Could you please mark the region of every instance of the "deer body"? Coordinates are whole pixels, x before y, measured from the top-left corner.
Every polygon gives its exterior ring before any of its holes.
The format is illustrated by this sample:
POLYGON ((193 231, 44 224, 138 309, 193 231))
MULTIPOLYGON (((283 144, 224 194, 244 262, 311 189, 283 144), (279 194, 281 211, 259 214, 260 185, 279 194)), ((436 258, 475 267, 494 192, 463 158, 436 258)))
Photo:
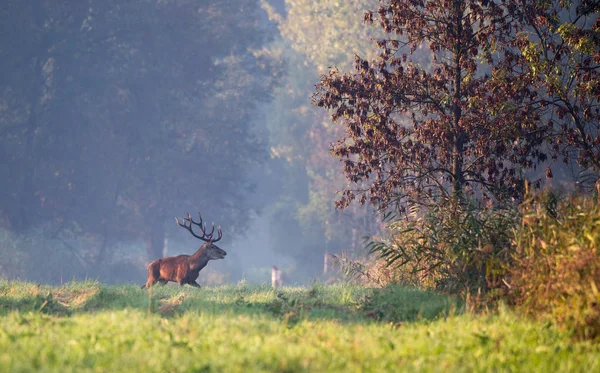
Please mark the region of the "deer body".
POLYGON ((220 227, 218 231, 219 235, 218 239, 212 240, 212 235, 214 232, 214 225, 212 232, 207 235, 202 227, 202 220, 200 216, 200 223, 194 222, 188 214, 182 225, 177 219, 177 223, 191 232, 193 236, 206 241, 193 255, 181 255, 157 259, 148 265, 148 275, 146 284, 141 288, 149 288, 158 283, 163 285, 169 282, 176 282, 181 286, 187 284, 196 287, 201 287, 196 281, 200 272, 207 265, 210 260, 222 259, 226 256, 226 252, 213 244, 222 238, 220 227), (202 236, 196 235, 191 229, 192 224, 199 225, 202 232, 202 236), (189 225, 184 222, 188 221, 189 225))

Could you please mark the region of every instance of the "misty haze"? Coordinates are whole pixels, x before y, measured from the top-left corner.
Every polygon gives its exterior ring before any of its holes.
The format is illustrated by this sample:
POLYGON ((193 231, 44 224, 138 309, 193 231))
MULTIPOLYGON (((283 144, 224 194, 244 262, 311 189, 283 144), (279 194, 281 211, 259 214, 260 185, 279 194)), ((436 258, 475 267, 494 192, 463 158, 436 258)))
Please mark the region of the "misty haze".
MULTIPOLYGON (((118 1, 86 2, 76 5, 69 2, 7 2, 1 8, 3 31, 1 49, 2 81, 0 103, 2 151, 0 225, 1 238, 0 277, 54 284, 94 278, 104 283, 144 283, 147 263, 166 255, 192 254, 202 244, 176 225, 174 218, 201 212, 205 220, 223 227, 221 246, 230 254, 226 260, 211 263, 201 274, 201 283, 270 282, 271 266, 281 267, 287 284, 322 280, 324 253, 356 249, 376 219, 367 211, 336 212, 333 206, 336 191, 344 187, 341 165, 327 152, 339 131, 322 125, 322 113, 311 105, 311 97, 325 61, 307 51, 308 34, 293 44, 285 26, 272 20, 286 10, 282 0, 262 4, 253 0, 234 1, 118 1)), ((313 24, 295 24, 297 32, 310 32, 313 24)))

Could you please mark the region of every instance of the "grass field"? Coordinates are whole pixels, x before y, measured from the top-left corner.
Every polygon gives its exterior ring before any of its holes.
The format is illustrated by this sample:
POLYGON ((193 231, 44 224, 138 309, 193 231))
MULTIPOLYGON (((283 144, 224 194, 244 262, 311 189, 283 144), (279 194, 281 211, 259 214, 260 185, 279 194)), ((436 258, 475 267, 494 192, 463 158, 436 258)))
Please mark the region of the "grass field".
POLYGON ((532 372, 600 372, 600 347, 588 342, 576 342, 550 325, 523 320, 508 311, 501 310, 491 315, 465 315, 459 302, 430 292, 394 287, 381 290, 352 286, 335 286, 289 287, 274 291, 269 287, 240 285, 198 289, 169 286, 152 288, 152 294, 135 286, 106 286, 93 282, 80 282, 54 287, 0 280, 0 372, 367 372, 491 372, 509 371, 532 372))

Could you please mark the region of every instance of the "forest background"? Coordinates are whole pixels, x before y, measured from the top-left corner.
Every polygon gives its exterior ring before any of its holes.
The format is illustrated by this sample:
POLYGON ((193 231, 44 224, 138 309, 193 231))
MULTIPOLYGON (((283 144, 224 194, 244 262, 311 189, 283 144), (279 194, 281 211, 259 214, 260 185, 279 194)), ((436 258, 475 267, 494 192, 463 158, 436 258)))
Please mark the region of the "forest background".
POLYGON ((282 268, 288 283, 309 281, 322 274, 324 253, 358 250, 363 235, 377 230, 378 219, 371 210, 358 207, 342 212, 334 210, 335 192, 346 185, 338 161, 329 154, 329 145, 344 130, 331 124, 326 113, 310 104, 314 87, 329 65, 351 69, 354 53, 370 53, 372 28, 362 24, 362 11, 369 6, 378 6, 376 1, 337 2, 228 0, 224 1, 86 1, 75 6, 68 1, 5 2, 0 11, 3 27, 0 55, 0 139, 1 145, 0 276, 54 284, 73 279, 96 278, 105 283, 143 282, 146 263, 160 256, 194 252, 199 243, 175 224, 174 217, 202 212, 204 220, 221 225, 225 236, 220 245, 230 253, 226 260, 211 264, 204 282, 268 281, 272 264, 282 268))
MULTIPOLYGON (((141 282, 148 262, 160 256, 194 252, 198 244, 175 224, 173 217, 200 211, 205 219, 221 225, 225 236, 219 245, 230 253, 226 260, 211 264, 203 274, 205 283, 268 281, 272 264, 282 268, 287 282, 307 282, 323 276, 323 258, 328 253, 364 258, 363 235, 379 235, 386 224, 376 204, 348 204, 344 210, 335 209, 336 192, 349 188, 352 170, 330 154, 330 145, 347 134, 345 126, 331 121, 331 110, 341 108, 331 101, 317 101, 336 85, 335 71, 356 71, 358 76, 376 68, 362 63, 379 57, 384 46, 374 41, 386 37, 383 27, 363 22, 365 10, 378 10, 379 0, 203 1, 87 1, 74 7, 70 2, 37 0, 29 3, 7 2, 0 11, 4 31, 0 51, 0 138, 1 146, 0 276, 56 284, 72 279, 94 278, 106 283, 141 282), (312 104, 329 108, 330 113, 312 104)), ((589 97, 588 112, 584 103, 566 112, 547 110, 530 94, 524 102, 516 92, 510 100, 531 105, 507 112, 525 114, 538 110, 532 120, 578 117, 592 124, 580 135, 575 125, 544 133, 564 141, 546 142, 548 156, 538 152, 516 164, 538 188, 550 185, 592 190, 597 171, 597 91, 588 86, 589 94, 575 83, 597 79, 597 66, 585 77, 585 67, 561 54, 550 56, 567 70, 548 70, 547 55, 525 43, 520 48, 528 63, 522 73, 534 71, 551 83, 576 75, 574 86, 564 91, 563 101, 589 97)), ((559 36, 582 60, 597 54, 598 39, 583 37, 574 24, 555 33, 537 35, 550 45, 559 36)), ((426 43, 412 50, 411 58, 426 69, 432 66, 426 43)), ((555 29, 533 22, 542 32, 555 29)), ((386 247, 375 247, 374 251, 385 254, 386 247)), ((523 195, 523 183, 514 189, 523 195)))

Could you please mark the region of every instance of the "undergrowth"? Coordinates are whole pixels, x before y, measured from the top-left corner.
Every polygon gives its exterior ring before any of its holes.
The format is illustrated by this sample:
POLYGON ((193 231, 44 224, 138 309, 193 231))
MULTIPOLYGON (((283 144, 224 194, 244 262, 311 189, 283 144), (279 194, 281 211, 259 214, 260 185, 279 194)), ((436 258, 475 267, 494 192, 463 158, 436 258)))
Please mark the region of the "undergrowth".
POLYGON ((511 244, 512 234, 519 218, 517 209, 503 208, 490 209, 479 206, 475 201, 446 198, 431 206, 413 205, 409 206, 404 213, 389 214, 383 219, 386 229, 383 237, 365 237, 366 248, 371 256, 362 261, 350 259, 347 255, 334 256, 334 261, 346 276, 357 279, 362 282, 373 283, 383 286, 390 283, 399 283, 461 295, 484 293, 502 286, 501 281, 505 272, 506 265, 511 259, 511 244))
POLYGON ((600 241, 600 206, 596 198, 577 196, 562 197, 549 193, 529 197, 524 206, 523 222, 516 232, 514 262, 509 271, 511 287, 508 298, 521 311, 533 317, 547 319, 570 331, 576 338, 593 339, 600 339, 600 241))
POLYGON ((356 282, 385 286, 390 283, 401 283, 460 295, 469 310, 485 310, 506 303, 515 307, 519 312, 535 319, 551 322, 578 339, 600 341, 600 207, 597 196, 566 195, 551 191, 531 193, 527 187, 524 201, 515 209, 485 209, 469 204, 446 201, 429 208, 415 207, 403 218, 389 216, 387 221, 387 237, 382 239, 371 238, 367 239, 367 247, 372 255, 363 261, 350 259, 347 255, 334 256, 335 262, 347 278, 356 282))

